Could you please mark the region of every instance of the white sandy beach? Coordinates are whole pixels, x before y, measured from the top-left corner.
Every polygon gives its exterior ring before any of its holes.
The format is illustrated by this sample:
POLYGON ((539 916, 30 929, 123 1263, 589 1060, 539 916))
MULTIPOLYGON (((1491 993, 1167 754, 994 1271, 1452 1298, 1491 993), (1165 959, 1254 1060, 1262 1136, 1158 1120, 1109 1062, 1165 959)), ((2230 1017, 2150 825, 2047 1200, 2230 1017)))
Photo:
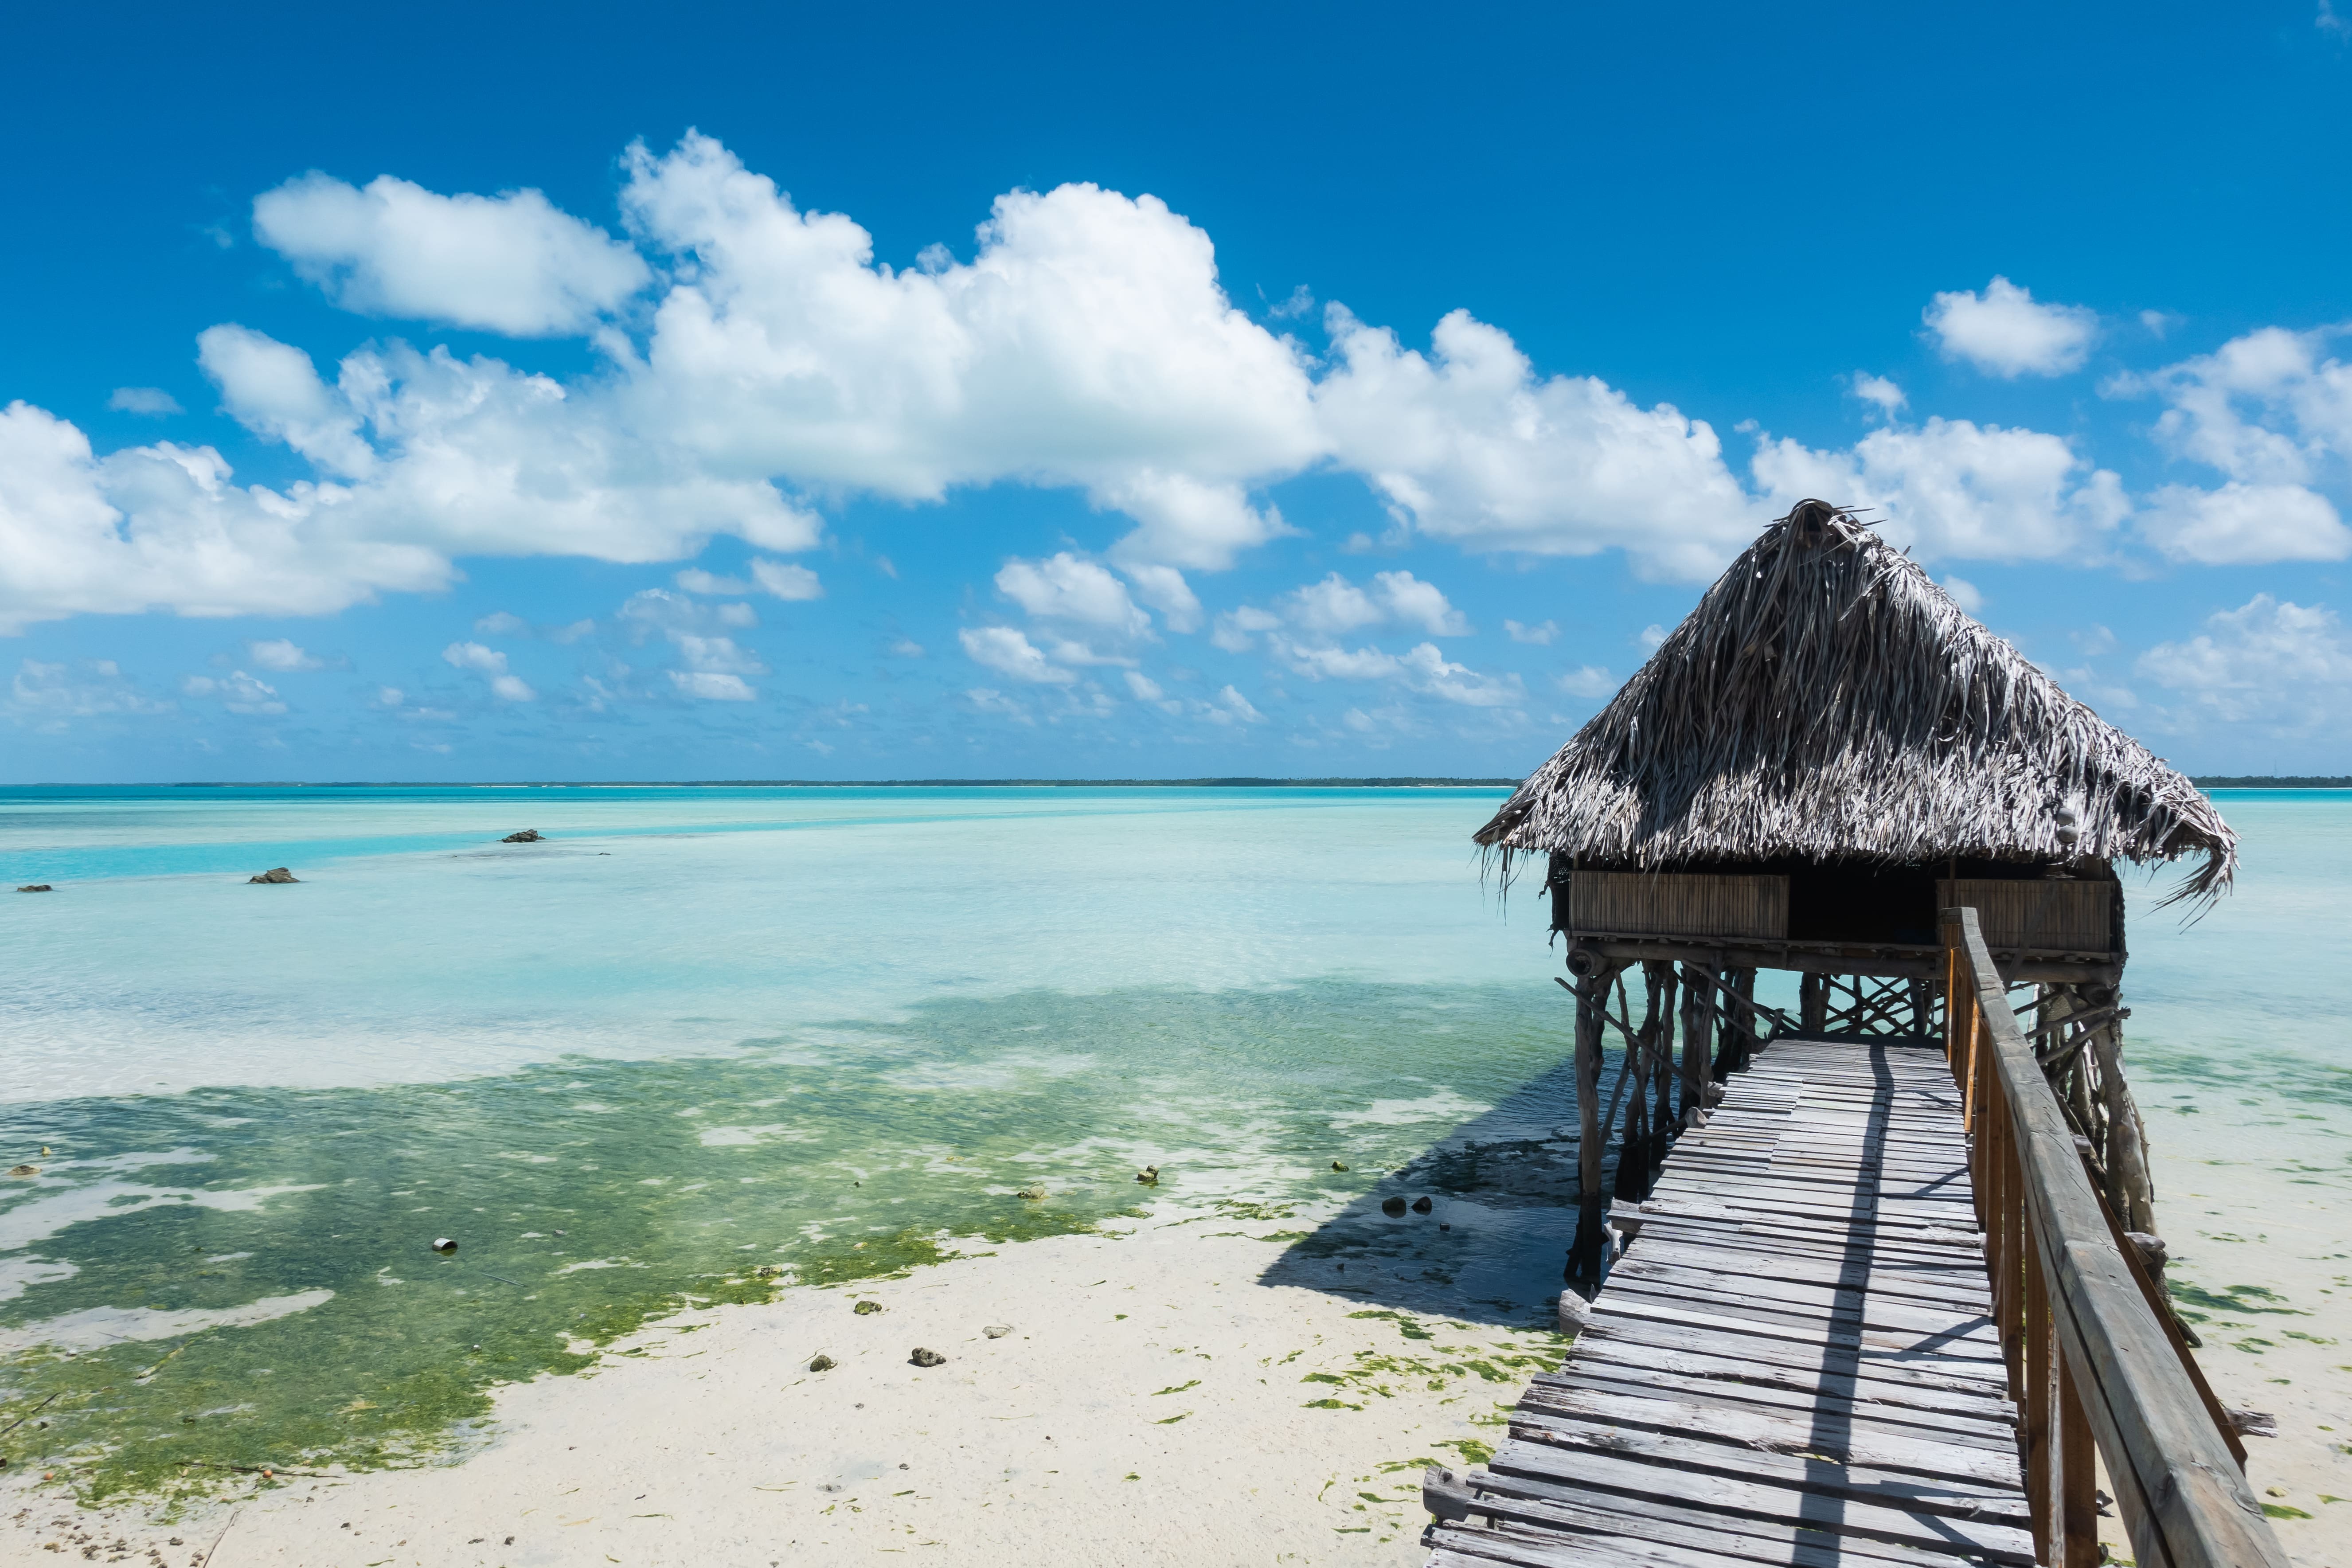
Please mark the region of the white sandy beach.
MULTIPOLYGON (((2352 1237, 2335 1188, 2286 1181, 2280 1168, 2296 1150, 2294 1133, 2238 1126, 2220 1116, 2168 1119, 2153 1129, 2160 1219, 2173 1259, 2172 1277, 2220 1290, 2242 1283, 2275 1292, 2276 1300, 2255 1298, 2273 1310, 2246 1313, 2215 1310, 2200 1329, 2200 1365, 2225 1405, 2274 1415, 2277 1436, 2246 1438, 2249 1479, 2273 1511, 2272 1524, 2294 1562, 2307 1568, 2352 1568, 2352 1237)), ((2333 1135, 2315 1130, 2305 1138, 2324 1145, 2333 1135)))
POLYGON ((1231 1221, 1168 1212, 1125 1233, 1043 1239, 866 1286, 789 1290, 775 1304, 687 1313, 620 1343, 593 1373, 506 1389, 487 1446, 457 1466, 343 1477, 280 1476, 173 1521, 134 1506, 79 1513, 29 1474, 8 1483, 0 1562, 57 1562, 52 1552, 179 1565, 338 1564, 832 1563, 900 1552, 960 1564, 1405 1564, 1418 1560, 1420 1471, 1498 1440, 1496 1418, 1559 1336, 1398 1316, 1334 1290, 1258 1282, 1280 1245, 1238 1233, 1231 1221), (930 1371, 908 1364, 918 1345, 949 1357, 930 1371), (820 1374, 805 1368, 822 1352, 840 1364, 820 1374))

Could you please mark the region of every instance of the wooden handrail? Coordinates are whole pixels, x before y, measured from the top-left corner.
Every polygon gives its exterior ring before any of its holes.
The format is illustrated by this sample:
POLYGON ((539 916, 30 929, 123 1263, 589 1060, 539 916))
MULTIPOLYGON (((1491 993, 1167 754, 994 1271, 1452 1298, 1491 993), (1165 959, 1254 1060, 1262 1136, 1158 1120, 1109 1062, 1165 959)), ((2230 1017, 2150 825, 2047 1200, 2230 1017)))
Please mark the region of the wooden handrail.
POLYGON ((2089 1568, 2100 1561, 2093 1451, 2103 1461, 2140 1568, 2286 1568, 2288 1562, 2241 1470, 2241 1454, 2184 1346, 2160 1318, 2087 1171, 2063 1112, 2018 1023, 1972 908, 1942 910, 1947 1047, 1971 1138, 1971 1170, 1999 1332, 2021 1418, 2021 1444, 2040 1562, 2054 1568, 2089 1568))

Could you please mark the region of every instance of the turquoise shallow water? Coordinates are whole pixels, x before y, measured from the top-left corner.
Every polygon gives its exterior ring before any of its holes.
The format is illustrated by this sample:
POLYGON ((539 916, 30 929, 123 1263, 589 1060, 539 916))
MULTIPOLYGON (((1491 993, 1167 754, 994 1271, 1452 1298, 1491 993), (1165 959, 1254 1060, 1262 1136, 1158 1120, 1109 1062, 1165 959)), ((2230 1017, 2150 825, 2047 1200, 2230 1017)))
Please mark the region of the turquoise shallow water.
MULTIPOLYGON (((1099 1220, 1151 1198, 1297 1220, 1294 1254, 1360 1256, 1386 1303, 1523 1323, 1558 1287, 1568 1154, 1567 1017, 1541 902, 1483 888, 1467 838, 1501 791, 529 789, 20 791, 0 795, 0 881, 52 881, 53 895, 0 895, 0 1156, 42 1168, 0 1188, 0 1426, 53 1393, 39 1442, 89 1489, 181 1477, 183 1462, 379 1461, 463 1445, 496 1382, 577 1365, 587 1346, 684 1299, 758 1300, 782 1280, 845 1279, 1099 1220), (1386 1220, 1375 1204, 1390 1191, 1433 1196, 1429 1219, 1386 1220), (280 863, 303 882, 255 888, 244 877, 280 863), (522 826, 551 843, 497 844, 522 826)), ((2352 870, 2352 800, 2252 792, 2222 799, 2248 845, 2242 891, 2188 931, 2134 889, 2131 1061, 2158 1140, 2206 1149, 2237 1184, 2345 1184, 2352 1086, 2342 1054, 2335 900, 2352 870)))

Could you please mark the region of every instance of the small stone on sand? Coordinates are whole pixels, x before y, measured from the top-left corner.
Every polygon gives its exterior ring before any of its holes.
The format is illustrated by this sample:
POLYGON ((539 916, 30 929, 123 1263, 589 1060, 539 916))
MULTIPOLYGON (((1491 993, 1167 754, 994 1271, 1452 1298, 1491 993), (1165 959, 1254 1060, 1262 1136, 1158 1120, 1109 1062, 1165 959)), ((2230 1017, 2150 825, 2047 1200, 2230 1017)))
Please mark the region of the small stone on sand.
POLYGON ((834 1358, 826 1354, 819 1353, 812 1359, 808 1365, 808 1370, 812 1373, 822 1373, 834 1369, 837 1364, 834 1358))
POLYGON ((991 1339, 997 1339, 1008 1336, 1013 1331, 1010 1325, 996 1324, 985 1326, 982 1331, 984 1336, 991 1339))
POLYGON ((857 1315, 869 1315, 879 1312, 884 1310, 880 1302, 871 1300, 860 1300, 854 1305, 853 1311, 857 1315))

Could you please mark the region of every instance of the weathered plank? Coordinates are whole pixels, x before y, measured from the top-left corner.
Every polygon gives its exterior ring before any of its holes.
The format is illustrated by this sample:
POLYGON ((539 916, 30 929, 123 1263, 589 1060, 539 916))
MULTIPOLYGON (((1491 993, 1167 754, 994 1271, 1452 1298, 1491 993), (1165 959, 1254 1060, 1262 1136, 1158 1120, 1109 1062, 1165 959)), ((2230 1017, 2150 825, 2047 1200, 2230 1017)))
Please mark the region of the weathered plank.
MULTIPOLYGON (((1956 1568, 1949 1553, 1766 1520, 1694 1508, 1664 1499, 1601 1492, 1518 1475, 1491 1473, 1477 1478, 1475 1508, 1484 1509, 1493 1502, 1515 1510, 1551 1509, 1574 1517, 1574 1528, 1598 1534, 1654 1539, 1668 1544, 1687 1544, 1754 1561, 1818 1563, 1902 1563, 1908 1568, 1956 1568)), ((1513 1520, 1523 1528, 1531 1528, 1531 1521, 1513 1520)))
POLYGON ((1981 1481, 2013 1489, 2022 1483, 2014 1446, 2007 1451, 1961 1451, 1954 1445, 1918 1436, 1897 1437, 1857 1427, 1842 1415, 1822 1409, 1802 1415, 1732 1410, 1713 1403, 1648 1395, 1537 1385, 1521 1400, 1520 1410, 1684 1435, 1780 1454, 1824 1456, 1844 1465, 1981 1481))
POLYGON ((1510 1436, 1486 1470, 1448 1477, 1427 1543, 1432 1568, 1733 1568, 2032 1563, 2032 1543, 2004 1359, 1987 1314, 1990 1302, 1956 1093, 1939 1052, 1881 1043, 1780 1040, 1732 1081, 1707 1125, 1685 1132, 1646 1201, 1611 1211, 1632 1244, 1600 1294, 1566 1363, 1530 1384, 1510 1416, 1510 1436))
POLYGON ((1990 1450, 2014 1463, 2017 1454, 2015 1423, 1991 1416, 1972 1417, 1948 1410, 1918 1409, 1875 1399, 1847 1399, 1817 1386, 1801 1390, 1772 1382, 1687 1376, 1650 1368, 1624 1368, 1597 1358, 1579 1357, 1559 1373, 1540 1374, 1531 1383, 1527 1397, 1533 1400, 1549 1389, 1666 1401, 1680 1399, 1715 1408, 1792 1418, 1801 1415, 1818 1429, 1914 1441, 1947 1442, 1990 1450))

